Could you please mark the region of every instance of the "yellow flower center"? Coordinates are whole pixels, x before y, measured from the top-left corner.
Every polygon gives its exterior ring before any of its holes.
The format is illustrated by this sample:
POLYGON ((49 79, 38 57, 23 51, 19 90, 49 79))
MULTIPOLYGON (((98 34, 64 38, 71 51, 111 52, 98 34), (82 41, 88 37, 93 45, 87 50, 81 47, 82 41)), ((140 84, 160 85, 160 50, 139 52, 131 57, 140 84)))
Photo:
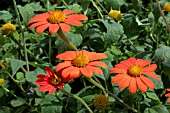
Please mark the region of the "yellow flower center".
POLYGON ((2 86, 4 82, 4 79, 0 78, 0 86, 2 86))
POLYGON ((142 73, 142 68, 139 66, 135 64, 131 66, 128 71, 129 74, 135 77, 138 76, 140 76, 142 73))
POLYGON ((54 77, 51 81, 52 84, 57 86, 58 85, 61 83, 61 78, 60 78, 56 75, 54 73, 55 79, 54 77))
POLYGON ((1 29, 2 31, 5 35, 9 35, 13 33, 16 29, 16 26, 10 23, 6 23, 8 24, 4 24, 1 29))
POLYGON ((167 2, 163 7, 164 10, 169 11, 170 11, 170 6, 167 2))
POLYGON ((82 54, 77 54, 79 55, 75 55, 77 56, 73 59, 72 64, 77 67, 82 67, 86 66, 89 62, 89 61, 88 57, 82 54))
POLYGON ((48 21, 53 24, 55 24, 60 23, 65 21, 66 17, 66 15, 60 10, 55 10, 51 12, 50 13, 50 17, 49 15, 48 21))
POLYGON ((106 109, 109 104, 109 98, 107 96, 103 95, 97 95, 94 99, 93 103, 96 109, 106 109))
POLYGON ((115 20, 120 20, 122 16, 121 17, 121 12, 116 10, 111 10, 108 15, 110 15, 108 16, 115 20))

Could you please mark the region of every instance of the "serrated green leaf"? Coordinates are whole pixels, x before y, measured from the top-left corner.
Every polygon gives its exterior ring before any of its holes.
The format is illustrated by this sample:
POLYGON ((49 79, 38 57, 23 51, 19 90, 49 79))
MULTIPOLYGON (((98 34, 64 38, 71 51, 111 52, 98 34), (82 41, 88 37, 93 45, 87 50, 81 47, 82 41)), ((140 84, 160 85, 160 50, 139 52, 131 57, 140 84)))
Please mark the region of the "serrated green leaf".
POLYGON ((10 102, 13 107, 17 107, 22 105, 25 104, 22 100, 18 99, 14 99, 16 100, 13 100, 10 102))
POLYGON ((11 59, 11 65, 12 71, 12 75, 15 75, 18 70, 24 65, 27 63, 24 61, 19 60, 15 59, 11 59))
POLYGON ((4 19, 5 20, 13 18, 12 17, 12 15, 8 12, 10 11, 3 10, 1 11, 0 12, 0 16, 1 14, 0 19, 0 20, 4 19))
POLYGON ((27 25, 28 21, 34 16, 34 10, 31 6, 27 5, 23 6, 19 5, 17 6, 22 17, 25 24, 27 25))

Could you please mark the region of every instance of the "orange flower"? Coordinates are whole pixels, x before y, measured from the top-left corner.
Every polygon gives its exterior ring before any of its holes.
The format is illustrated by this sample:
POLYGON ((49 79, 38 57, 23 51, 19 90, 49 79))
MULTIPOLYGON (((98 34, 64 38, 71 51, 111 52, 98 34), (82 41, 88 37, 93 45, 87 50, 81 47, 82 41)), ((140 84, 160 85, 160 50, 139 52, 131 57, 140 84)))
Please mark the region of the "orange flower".
POLYGON ((69 81, 73 79, 67 78, 69 77, 65 78, 62 78, 60 74, 61 73, 57 73, 57 75, 55 74, 54 73, 49 67, 46 67, 45 69, 47 76, 46 75, 42 75, 42 74, 37 75, 38 80, 35 81, 35 84, 40 85, 39 89, 38 90, 38 91, 42 91, 44 92, 49 91, 49 94, 51 94, 58 88, 60 89, 64 87, 64 83, 69 81))
POLYGON ((168 97, 168 102, 170 102, 170 92, 170 88, 165 89, 169 92, 169 93, 165 94, 166 97, 168 97))
POLYGON ((132 94, 136 93, 137 89, 139 88, 142 92, 146 92, 149 86, 150 89, 154 89, 154 85, 152 81, 146 76, 149 76, 153 78, 158 81, 158 76, 153 72, 156 70, 157 66, 156 64, 152 64, 150 65, 151 62, 148 60, 137 59, 133 58, 129 58, 128 60, 121 61, 120 64, 114 65, 116 66, 109 71, 112 73, 117 73, 119 74, 114 77, 113 77, 111 81, 114 83, 119 83, 119 88, 125 88, 129 86, 129 92, 132 94))
POLYGON ((55 10, 53 11, 40 14, 38 14, 31 19, 28 23, 29 24, 33 24, 30 27, 31 30, 36 27, 37 27, 36 32, 38 34, 42 33, 43 31, 49 27, 49 32, 52 34, 56 33, 59 29, 60 28, 66 33, 68 33, 70 30, 70 26, 69 26, 70 24, 76 26, 80 26, 84 25, 79 21, 84 20, 88 20, 88 17, 82 14, 73 14, 76 12, 73 10, 67 10, 63 11, 59 10, 55 10))
POLYGON ((80 50, 82 51, 68 51, 63 53, 56 56, 56 58, 62 60, 66 60, 62 63, 60 63, 56 66, 56 70, 57 72, 61 70, 63 71, 61 73, 63 78, 69 77, 72 78, 77 78, 81 76, 81 74, 82 74, 87 77, 90 78, 92 77, 93 73, 94 72, 98 74, 103 74, 102 70, 97 67, 98 66, 99 66, 106 69, 107 67, 107 65, 103 62, 97 60, 107 58, 107 56, 103 53, 89 52, 85 50, 80 50))

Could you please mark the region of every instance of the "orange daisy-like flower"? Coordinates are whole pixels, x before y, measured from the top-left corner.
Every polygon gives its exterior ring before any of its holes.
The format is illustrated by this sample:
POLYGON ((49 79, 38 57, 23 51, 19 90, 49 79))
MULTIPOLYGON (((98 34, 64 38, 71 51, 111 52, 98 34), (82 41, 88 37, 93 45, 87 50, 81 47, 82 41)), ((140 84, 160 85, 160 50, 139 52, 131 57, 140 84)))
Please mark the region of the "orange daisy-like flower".
POLYGON ((92 77, 93 73, 94 72, 98 74, 103 74, 102 70, 96 66, 99 66, 106 69, 107 67, 107 65, 103 62, 97 60, 107 58, 107 56, 103 53, 89 52, 85 50, 80 50, 82 51, 68 51, 63 53, 56 56, 57 59, 64 60, 64 62, 62 63, 60 63, 56 66, 56 70, 57 72, 61 70, 62 71, 61 73, 63 78, 69 77, 72 78, 77 78, 81 76, 81 74, 82 74, 87 77, 90 78, 92 77))
POLYGON ((125 88, 129 86, 129 92, 132 94, 136 93, 137 89, 139 88, 142 92, 146 92, 149 86, 150 89, 154 89, 154 83, 146 76, 149 76, 153 78, 158 81, 159 80, 157 75, 153 72, 156 70, 157 66, 156 64, 152 64, 150 65, 151 62, 148 60, 136 59, 132 57, 127 60, 121 61, 120 64, 114 65, 116 66, 109 71, 112 73, 117 73, 119 74, 114 77, 113 77, 111 81, 114 83, 119 83, 119 88, 125 88))
POLYGON ((42 33, 43 31, 49 27, 49 32, 52 34, 56 33, 59 29, 60 28, 61 28, 63 32, 68 33, 70 30, 70 26, 68 25, 80 26, 84 25, 79 21, 84 20, 88 20, 88 17, 82 14, 75 14, 75 11, 73 10, 65 10, 63 11, 59 10, 55 10, 53 11, 44 13, 35 15, 28 23, 29 24, 33 24, 30 27, 31 30, 36 27, 37 27, 36 32, 38 34, 42 33))
POLYGON ((170 104, 170 88, 165 89, 169 92, 168 93, 164 95, 167 97, 168 97, 168 101, 170 104))
POLYGON ((64 83, 69 81, 73 79, 67 78, 69 77, 65 78, 61 77, 61 74, 59 73, 55 74, 49 67, 46 67, 45 69, 47 76, 46 75, 42 75, 42 74, 37 75, 38 80, 35 81, 35 84, 40 85, 39 89, 38 87, 38 91, 42 91, 44 92, 49 91, 49 94, 51 94, 56 91, 57 87, 58 88, 60 89, 64 87, 64 83))

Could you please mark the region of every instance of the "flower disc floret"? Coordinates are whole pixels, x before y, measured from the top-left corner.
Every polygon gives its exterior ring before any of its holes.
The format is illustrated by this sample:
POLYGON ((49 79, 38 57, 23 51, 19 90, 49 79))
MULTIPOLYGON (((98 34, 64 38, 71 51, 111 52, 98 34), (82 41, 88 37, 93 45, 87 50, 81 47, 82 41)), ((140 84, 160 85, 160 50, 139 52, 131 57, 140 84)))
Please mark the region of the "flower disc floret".
POLYGON ((100 110, 106 109, 109 104, 109 98, 107 96, 103 95, 97 95, 94 99, 93 103, 96 109, 102 109, 100 110))
POLYGON ((66 17, 66 15, 60 10, 55 10, 51 12, 49 16, 48 21, 53 24, 57 24, 65 21, 66 17))
POLYGON ((122 18, 121 13, 120 11, 115 10, 111 10, 108 15, 110 16, 108 17, 110 17, 114 20, 120 20, 122 18))
POLYGON ((3 34, 8 35, 12 34, 16 29, 16 26, 10 23, 6 23, 8 24, 4 24, 1 29, 3 33, 3 34))
POLYGON ((77 56, 73 59, 72 64, 77 67, 82 67, 86 66, 89 62, 89 61, 88 57, 82 54, 77 54, 79 55, 75 55, 77 56))
POLYGON ((112 73, 116 73, 118 74, 111 79, 112 83, 119 84, 119 88, 125 89, 123 88, 129 87, 129 92, 132 94, 136 93, 136 92, 139 88, 142 92, 146 92, 148 88, 152 89, 153 91, 154 87, 154 84, 151 79, 147 76, 149 76, 158 81, 159 81, 158 76, 153 72, 156 70, 157 66, 156 64, 149 64, 152 63, 148 60, 136 59, 132 57, 126 60, 122 61, 118 64, 114 65, 116 66, 109 71, 112 73))

